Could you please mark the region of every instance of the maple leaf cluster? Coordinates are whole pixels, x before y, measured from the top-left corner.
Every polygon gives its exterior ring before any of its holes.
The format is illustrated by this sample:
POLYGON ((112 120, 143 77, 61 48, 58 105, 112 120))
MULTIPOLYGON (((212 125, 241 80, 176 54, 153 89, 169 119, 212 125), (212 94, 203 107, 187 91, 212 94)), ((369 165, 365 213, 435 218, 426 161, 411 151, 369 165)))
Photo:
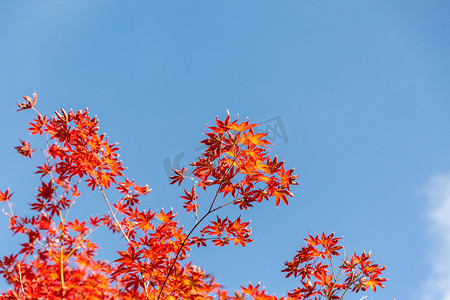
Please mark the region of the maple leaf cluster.
MULTIPOLYGON (((295 181, 299 175, 293 175, 294 169, 286 171, 284 167, 284 162, 279 162, 277 156, 270 158, 268 151, 268 147, 271 143, 265 139, 266 133, 255 133, 253 128, 259 124, 252 124, 247 121, 237 124, 238 119, 231 121, 229 114, 223 122, 216 118, 216 126, 208 127, 211 131, 205 132, 207 139, 200 141, 208 147, 196 161, 190 164, 195 167, 193 173, 199 187, 205 190, 209 187, 218 187, 218 192, 224 195, 231 194, 234 199, 232 203, 238 205, 241 210, 251 208, 255 202, 260 202, 265 199, 274 198, 277 207, 281 201, 288 205, 288 197, 294 197, 289 186, 299 184, 295 181)), ((186 169, 175 170, 175 175, 171 177, 173 183, 181 184, 185 178, 186 169)), ((193 210, 195 197, 183 197, 187 210, 193 210)), ((187 196, 189 192, 185 191, 187 196)))
MULTIPOLYGON (((318 266, 305 257, 329 258, 340 249, 335 238, 310 238, 307 250, 302 249, 284 271, 309 282, 315 277, 314 289, 305 292, 305 284, 283 297, 268 294, 262 286, 250 284, 230 294, 211 276, 187 259, 192 246, 206 246, 209 240, 215 247, 232 244, 244 246, 251 241, 249 222, 210 215, 229 205, 236 205, 243 211, 264 200, 274 199, 277 207, 281 201, 288 204, 287 197, 292 197, 291 186, 296 184, 292 169, 285 171, 284 162, 279 162, 277 157, 270 158, 265 134, 254 132, 255 123, 231 121, 229 115, 224 121, 216 120, 216 126, 208 128, 207 138, 201 142, 207 146, 205 152, 192 164, 195 168, 191 177, 184 168, 174 171, 171 183, 180 185, 189 177, 192 184, 181 197, 186 211, 195 214, 195 224, 186 232, 176 219, 177 215, 173 210, 144 210, 140 208, 142 197, 148 195, 151 190, 147 185, 139 185, 124 175, 125 168, 119 158, 117 144, 109 142, 105 134, 99 134, 98 118, 89 116, 88 109, 67 112, 63 109, 51 116, 42 116, 36 108, 37 97, 35 93, 32 98, 24 97, 25 102, 18 104, 19 110, 33 109, 37 115, 28 129, 32 135, 45 135, 47 147, 41 151, 45 162, 34 172, 41 177, 35 198, 30 204, 31 216, 16 216, 12 209, 10 188, 0 192, 0 201, 9 207, 3 211, 9 218, 9 228, 14 235, 19 234, 27 238, 18 252, 0 259, 0 274, 11 287, 6 291, 0 291, 0 299, 186 299, 190 300, 199 299, 309 299, 304 295, 335 295, 329 291, 349 289, 356 291, 382 286, 383 279, 378 276, 384 269, 368 260, 370 255, 354 256, 340 267, 348 279, 340 284, 323 274, 325 265, 318 266), (75 203, 83 202, 80 191, 84 185, 102 196, 91 201, 104 200, 108 213, 93 214, 84 221, 69 213, 75 203), (98 244, 92 239, 99 228, 105 228, 123 239, 117 249, 117 259, 112 263, 97 257, 98 244), (207 204, 200 217, 198 188, 205 190, 215 188, 214 198, 201 201, 207 204), (313 249, 318 245, 325 247, 325 252, 313 249), (232 198, 226 201, 217 199, 219 195, 232 198), (299 267, 306 263, 307 272, 299 267)), ((19 154, 32 159, 31 143, 21 141, 21 146, 15 147, 19 154)))
POLYGON ((376 292, 376 287, 384 287, 385 278, 379 277, 386 268, 369 260, 371 255, 364 252, 360 255, 355 254, 350 258, 343 257, 341 262, 338 267, 339 271, 333 270, 332 256, 340 256, 339 250, 344 247, 337 244, 341 238, 334 237, 334 233, 327 236, 324 232, 322 236, 316 235, 305 239, 307 245, 302 247, 297 253, 292 261, 285 263, 286 268, 281 271, 287 273, 286 277, 294 276, 300 280, 301 286, 292 291, 288 292, 289 297, 293 299, 341 299, 349 290, 356 293, 360 291, 365 291, 369 288, 376 292))

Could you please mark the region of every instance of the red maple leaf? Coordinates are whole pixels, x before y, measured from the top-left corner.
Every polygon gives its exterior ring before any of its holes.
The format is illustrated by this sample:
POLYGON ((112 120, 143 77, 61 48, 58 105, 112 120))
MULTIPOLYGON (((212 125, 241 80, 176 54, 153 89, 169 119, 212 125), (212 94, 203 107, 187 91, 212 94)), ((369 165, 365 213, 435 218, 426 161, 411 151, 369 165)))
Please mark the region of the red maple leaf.
POLYGON ((26 143, 25 141, 21 140, 20 141, 22 145, 23 146, 16 146, 15 148, 19 154, 24 155, 22 156, 32 158, 32 153, 34 150, 30 148, 30 142, 26 143))

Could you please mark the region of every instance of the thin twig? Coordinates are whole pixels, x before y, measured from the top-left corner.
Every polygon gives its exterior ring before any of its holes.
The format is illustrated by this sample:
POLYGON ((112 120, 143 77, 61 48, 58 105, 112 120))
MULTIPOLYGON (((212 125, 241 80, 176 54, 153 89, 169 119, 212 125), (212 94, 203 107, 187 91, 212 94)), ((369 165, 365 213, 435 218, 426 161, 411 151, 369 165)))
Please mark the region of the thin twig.
MULTIPOLYGON (((225 173, 222 177, 218 188, 213 199, 209 209, 207 213, 201 218, 199 222, 195 224, 183 241, 179 249, 178 250, 173 262, 166 276, 162 286, 161 287, 158 295, 157 300, 159 300, 162 294, 162 292, 174 267, 181 252, 187 241, 190 236, 201 222, 210 214, 214 211, 224 206, 219 207, 219 208, 213 209, 213 207, 224 181, 223 181, 225 177, 228 173, 234 164, 237 158, 237 153, 235 153, 235 156, 233 161, 230 165, 225 173)), ((227 205, 231 203, 231 202, 227 204, 227 205)))
POLYGON ((107 204, 110 212, 114 219, 116 224, 119 228, 122 234, 128 242, 130 245, 131 243, 131 242, 124 230, 123 228, 116 217, 116 216, 113 212, 112 208, 108 199, 103 189, 100 185, 98 185, 101 192, 103 196, 105 201, 107 204))
POLYGON ((24 297, 25 297, 24 287, 23 286, 23 282, 21 274, 20 262, 18 265, 19 277, 19 281, 21 286, 21 290, 24 297))

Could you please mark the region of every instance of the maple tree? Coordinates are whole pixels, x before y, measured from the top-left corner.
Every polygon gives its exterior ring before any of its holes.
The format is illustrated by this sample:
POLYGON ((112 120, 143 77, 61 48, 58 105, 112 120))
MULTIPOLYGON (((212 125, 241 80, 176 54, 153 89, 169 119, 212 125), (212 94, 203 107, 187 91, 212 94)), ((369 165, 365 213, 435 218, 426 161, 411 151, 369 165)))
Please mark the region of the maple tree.
MULTIPOLYGON (((339 272, 333 269, 333 256, 340 256, 339 238, 326 234, 310 236, 291 261, 285 263, 286 278, 292 276, 299 279, 300 285, 282 297, 270 295, 259 285, 249 284, 238 291, 229 293, 211 276, 188 260, 188 254, 192 247, 223 246, 231 243, 244 246, 252 241, 249 222, 218 215, 223 207, 234 205, 241 210, 247 210, 264 200, 274 200, 276 206, 292 197, 291 186, 297 185, 294 169, 285 170, 284 162, 269 156, 266 134, 254 132, 255 124, 231 119, 229 114, 224 121, 216 119, 216 125, 207 128, 206 139, 200 142, 208 147, 191 165, 196 169, 188 175, 185 168, 175 170, 170 183, 186 186, 182 198, 184 210, 195 215, 195 225, 186 233, 176 219, 177 214, 172 211, 140 209, 141 198, 152 190, 146 185, 140 185, 123 174, 125 168, 119 160, 117 144, 110 143, 104 134, 98 134, 98 119, 90 116, 87 109, 75 112, 62 109, 50 117, 41 115, 36 108, 37 96, 32 97, 25 97, 18 110, 34 110, 38 116, 28 124, 31 135, 46 135, 46 148, 40 151, 46 160, 35 173, 41 177, 35 200, 29 205, 33 215, 29 217, 15 215, 10 202, 12 194, 9 188, 0 192, 0 201, 6 204, 4 212, 9 218, 9 227, 13 234, 22 234, 29 240, 21 245, 19 252, 0 258, 0 273, 10 286, 9 290, 1 292, 1 299, 222 299, 342 299, 348 291, 357 292, 382 287, 385 279, 380 276, 385 268, 370 261, 370 253, 340 258, 338 266, 339 272), (80 188, 84 185, 101 194, 109 211, 108 215, 91 215, 86 221, 70 217, 68 213, 81 195, 80 188), (125 249, 117 249, 118 257, 112 264, 96 256, 98 245, 92 240, 93 232, 102 227, 122 236, 126 242, 125 249), (202 199, 201 210, 198 190, 213 190, 213 199, 202 199), (116 201, 109 200, 114 189, 120 195, 116 201)), ((31 148, 30 142, 21 141, 21 146, 16 147, 17 153, 30 158, 37 150, 31 148)))

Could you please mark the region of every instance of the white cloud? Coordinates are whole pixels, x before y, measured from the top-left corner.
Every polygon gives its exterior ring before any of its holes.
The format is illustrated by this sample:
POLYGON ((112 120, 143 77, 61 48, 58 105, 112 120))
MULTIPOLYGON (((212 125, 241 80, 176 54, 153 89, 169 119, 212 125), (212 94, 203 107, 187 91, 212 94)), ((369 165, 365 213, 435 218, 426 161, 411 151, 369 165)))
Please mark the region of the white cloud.
POLYGON ((438 175, 431 178, 425 188, 425 192, 428 199, 428 206, 426 212, 426 217, 429 223, 429 233, 432 239, 431 248, 429 259, 431 269, 431 273, 424 283, 422 299, 425 300, 436 300, 434 299, 450 300, 450 174, 446 175, 438 175))

